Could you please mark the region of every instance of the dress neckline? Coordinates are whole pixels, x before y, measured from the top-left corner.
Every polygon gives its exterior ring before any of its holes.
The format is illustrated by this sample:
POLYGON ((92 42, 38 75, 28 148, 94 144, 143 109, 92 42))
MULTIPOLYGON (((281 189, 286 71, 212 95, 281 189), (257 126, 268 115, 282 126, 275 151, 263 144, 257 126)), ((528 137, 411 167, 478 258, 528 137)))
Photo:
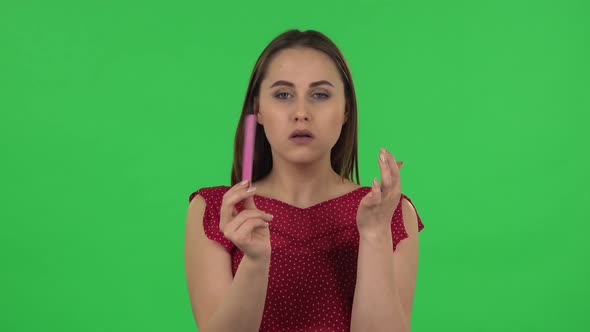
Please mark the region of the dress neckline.
POLYGON ((325 200, 315 204, 308 207, 303 207, 305 208, 295 206, 278 199, 272 198, 267 197, 256 194, 253 196, 264 200, 271 201, 275 202, 281 205, 300 211, 305 211, 313 209, 329 203, 333 203, 334 202, 342 199, 354 193, 364 189, 372 189, 369 187, 363 186, 353 190, 336 197, 325 200))

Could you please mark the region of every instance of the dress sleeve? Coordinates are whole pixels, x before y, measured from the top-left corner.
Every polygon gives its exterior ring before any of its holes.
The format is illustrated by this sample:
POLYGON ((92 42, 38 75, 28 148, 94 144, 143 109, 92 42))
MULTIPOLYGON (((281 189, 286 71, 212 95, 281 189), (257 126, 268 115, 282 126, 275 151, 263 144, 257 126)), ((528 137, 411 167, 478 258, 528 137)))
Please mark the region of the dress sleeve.
POLYGON ((205 199, 206 203, 203 219, 203 226, 206 236, 210 239, 217 242, 222 245, 231 255, 235 245, 225 237, 219 227, 220 213, 219 213, 223 196, 223 192, 213 186, 208 188, 202 188, 190 194, 189 199, 189 204, 197 194, 201 196, 205 199))
POLYGON ((399 204, 394 213, 392 220, 393 249, 395 251, 398 243, 402 240, 408 237, 408 235, 405 229, 402 213, 402 206, 401 204, 404 197, 412 204, 417 215, 418 227, 419 232, 424 228, 423 224, 417 210, 410 198, 403 194, 399 204))

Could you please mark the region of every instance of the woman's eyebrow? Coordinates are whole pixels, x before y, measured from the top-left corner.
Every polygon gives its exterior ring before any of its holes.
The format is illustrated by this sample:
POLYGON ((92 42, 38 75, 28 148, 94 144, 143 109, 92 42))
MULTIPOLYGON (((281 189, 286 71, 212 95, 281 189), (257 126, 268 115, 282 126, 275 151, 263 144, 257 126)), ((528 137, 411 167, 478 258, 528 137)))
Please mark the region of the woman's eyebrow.
MULTIPOLYGON (((276 86, 282 85, 291 87, 295 87, 295 86, 292 82, 281 80, 275 82, 269 87, 272 88, 276 86)), ((335 86, 327 80, 319 80, 321 81, 312 82, 309 86, 310 88, 321 85, 329 85, 333 87, 335 86)))

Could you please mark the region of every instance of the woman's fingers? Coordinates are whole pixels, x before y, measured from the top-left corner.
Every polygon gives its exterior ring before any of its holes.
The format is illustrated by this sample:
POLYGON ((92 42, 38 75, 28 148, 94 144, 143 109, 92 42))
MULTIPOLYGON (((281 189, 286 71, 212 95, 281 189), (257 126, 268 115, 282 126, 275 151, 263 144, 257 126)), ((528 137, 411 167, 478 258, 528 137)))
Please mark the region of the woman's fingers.
POLYGON ((393 183, 392 172, 389 165, 386 150, 383 148, 381 148, 379 158, 379 164, 381 175, 382 182, 381 185, 381 191, 385 194, 391 191, 393 187, 393 183))
POLYGON ((403 162, 396 161, 394 156, 388 151, 382 147, 380 151, 379 163, 382 181, 381 187, 381 191, 386 195, 395 191, 399 181, 399 171, 403 162))
POLYGON ((226 192, 223 196, 222 203, 220 210, 220 215, 227 215, 232 217, 236 215, 235 205, 249 197, 253 196, 256 192, 253 190, 248 191, 247 186, 240 186, 242 187, 232 188, 226 192))
POLYGON ((385 151, 385 155, 387 163, 391 172, 392 179, 395 180, 399 171, 400 163, 395 160, 395 158, 392 153, 386 150, 385 151))
POLYGON ((236 230, 234 234, 238 237, 248 237, 253 231, 256 228, 262 227, 267 228, 269 227, 269 223, 267 221, 259 219, 248 219, 247 222, 244 222, 241 227, 237 230, 236 230))
POLYGON ((232 234, 243 230, 239 229, 245 224, 248 219, 258 218, 265 222, 272 220, 271 216, 263 211, 259 210, 244 210, 238 214, 231 222, 224 226, 223 230, 224 236, 228 237, 228 234, 232 234))

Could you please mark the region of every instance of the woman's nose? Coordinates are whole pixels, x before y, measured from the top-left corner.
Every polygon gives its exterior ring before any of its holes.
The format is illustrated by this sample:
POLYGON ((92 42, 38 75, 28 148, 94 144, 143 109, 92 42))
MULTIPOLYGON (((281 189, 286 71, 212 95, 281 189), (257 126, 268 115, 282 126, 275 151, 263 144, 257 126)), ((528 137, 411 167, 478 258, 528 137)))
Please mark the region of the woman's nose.
POLYGON ((303 120, 307 121, 309 120, 307 114, 301 114, 299 113, 295 115, 295 119, 296 121, 303 120))
POLYGON ((309 116, 307 111, 305 109, 306 106, 305 103, 301 103, 297 108, 296 112, 295 113, 295 119, 296 121, 303 120, 309 120, 309 116))

